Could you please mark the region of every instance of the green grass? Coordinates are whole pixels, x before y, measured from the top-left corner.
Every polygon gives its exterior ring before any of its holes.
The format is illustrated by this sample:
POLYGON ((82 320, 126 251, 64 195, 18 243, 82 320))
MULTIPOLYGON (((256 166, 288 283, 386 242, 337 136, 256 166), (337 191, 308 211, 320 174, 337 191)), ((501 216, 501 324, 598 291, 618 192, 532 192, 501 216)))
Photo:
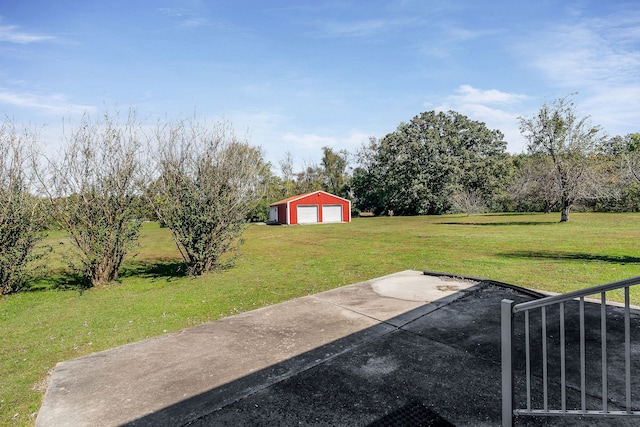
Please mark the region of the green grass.
MULTIPOLYGON (((153 224, 145 224, 135 257, 127 261, 122 271, 120 282, 109 287, 82 291, 72 288, 77 284, 63 268, 70 245, 63 234, 52 234, 44 242, 54 250, 47 255, 47 268, 41 271, 32 291, 0 298, 0 425, 32 425, 42 398, 38 386, 57 362, 298 297, 407 269, 439 271, 493 279, 531 288, 563 292, 640 275, 640 214, 573 214, 569 223, 558 223, 558 215, 501 214, 472 216, 388 217, 355 219, 352 223, 311 226, 276 227, 253 225, 246 231, 240 256, 234 268, 195 279, 182 276, 183 267, 168 230, 153 224)), ((640 302, 640 293, 633 293, 634 302, 640 302)))

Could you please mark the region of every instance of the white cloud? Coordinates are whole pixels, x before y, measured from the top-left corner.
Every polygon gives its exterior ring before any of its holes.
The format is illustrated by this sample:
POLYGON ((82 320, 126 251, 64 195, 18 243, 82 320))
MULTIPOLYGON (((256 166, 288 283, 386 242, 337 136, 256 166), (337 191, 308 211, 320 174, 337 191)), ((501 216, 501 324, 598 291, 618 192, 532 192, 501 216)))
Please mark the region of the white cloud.
POLYGON ((69 102, 64 95, 56 94, 47 96, 24 93, 16 93, 0 88, 0 104, 6 104, 25 109, 37 110, 41 112, 59 114, 90 112, 95 111, 95 106, 75 104, 69 102))
POLYGON ((351 130, 344 134, 337 136, 325 136, 314 134, 297 134, 289 132, 282 136, 283 141, 305 149, 316 149, 319 151, 323 147, 327 146, 335 150, 340 150, 344 149, 350 151, 359 147, 362 143, 366 142, 371 135, 357 130, 351 130))
MULTIPOLYGON (((588 85, 607 85, 624 83, 630 80, 636 81, 640 75, 640 53, 637 49, 637 44, 640 40, 640 36, 635 29, 617 27, 612 23, 604 28, 598 28, 587 22, 572 26, 564 26, 557 32, 550 32, 540 44, 545 48, 534 47, 527 50, 532 56, 533 64, 550 80, 556 84, 565 87, 572 87, 588 85), (627 42, 631 38, 636 38, 634 43, 627 42)), ((640 26, 640 19, 634 24, 640 26)))
POLYGON ((513 93, 503 92, 495 89, 485 90, 478 89, 468 85, 461 85, 456 90, 457 94, 452 97, 465 103, 496 104, 511 104, 520 102, 525 100, 528 98, 526 95, 513 93))
POLYGON ((326 35, 334 37, 347 36, 354 37, 365 36, 378 31, 388 25, 388 22, 382 19, 354 22, 326 22, 322 24, 322 28, 325 34, 326 35))
POLYGON ((21 44, 26 44, 38 42, 55 41, 56 37, 48 35, 39 34, 20 31, 18 26, 12 25, 0 25, 0 42, 7 42, 21 44))
POLYGON ((318 24, 323 36, 328 37, 360 37, 369 36, 376 33, 390 29, 401 28, 405 30, 410 26, 418 22, 413 19, 386 19, 380 18, 378 19, 373 19, 357 21, 326 21, 318 24))
POLYGON ((293 144, 294 148, 303 149, 317 148, 319 149, 324 146, 335 146, 337 141, 335 137, 330 137, 313 134, 304 134, 300 135, 289 132, 284 135, 282 139, 289 144, 293 144))
POLYGON ((576 103, 581 113, 591 116, 594 123, 601 125, 610 134, 622 134, 637 131, 640 127, 640 26, 640 12, 635 8, 595 18, 577 14, 573 22, 555 27, 543 29, 530 37, 531 41, 521 44, 522 54, 552 84, 561 91, 558 98, 572 92, 578 92, 576 103))
POLYGON ((503 133, 508 145, 508 152, 519 153, 524 150, 524 140, 519 131, 517 118, 521 115, 521 104, 529 98, 525 95, 514 93, 503 92, 496 89, 484 90, 475 88, 469 85, 462 85, 456 89, 454 94, 447 97, 433 109, 440 111, 447 111, 452 110, 467 116, 472 120, 484 122, 489 129, 498 129, 503 133))
POLYGON ((328 147, 336 151, 345 150, 351 155, 350 161, 354 161, 357 150, 372 135, 356 130, 350 130, 343 133, 337 133, 333 136, 329 136, 316 134, 298 134, 291 132, 286 133, 281 137, 281 141, 277 155, 273 160, 277 165, 277 161, 284 158, 284 153, 289 152, 293 155, 296 170, 300 170, 310 164, 317 163, 322 156, 322 147, 328 147))
POLYGON ((368 141, 370 137, 374 136, 373 133, 365 133, 361 131, 355 130, 350 132, 350 133, 344 140, 344 147, 339 147, 339 150, 343 148, 351 151, 360 147, 364 143, 368 141))
POLYGON ((191 19, 186 19, 181 21, 178 25, 182 28, 195 28, 202 27, 210 25, 209 21, 207 19, 203 18, 189 18, 191 19))
POLYGON ((437 35, 423 42, 420 50, 423 54, 440 58, 448 58, 453 56, 459 46, 468 42, 481 38, 498 34, 502 31, 496 29, 484 30, 471 30, 459 27, 452 24, 440 23, 439 29, 436 33, 437 35))
POLYGON ((203 16, 200 15, 198 11, 187 9, 158 8, 158 11, 164 15, 176 20, 176 24, 178 28, 183 28, 187 29, 203 27, 212 25, 211 21, 203 16))
POLYGON ((577 96, 576 103, 579 109, 580 113, 591 116, 591 120, 593 124, 602 126, 605 131, 612 136, 617 135, 623 135, 640 131, 640 85, 633 86, 624 86, 597 91, 589 96, 583 101, 580 95, 577 96))

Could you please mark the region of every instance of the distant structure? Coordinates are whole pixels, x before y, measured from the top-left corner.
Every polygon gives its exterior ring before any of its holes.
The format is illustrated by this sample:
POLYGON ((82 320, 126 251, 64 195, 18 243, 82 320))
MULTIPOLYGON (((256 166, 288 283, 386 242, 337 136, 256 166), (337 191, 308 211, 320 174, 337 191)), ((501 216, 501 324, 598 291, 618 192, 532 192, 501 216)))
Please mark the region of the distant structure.
POLYGON ((277 202, 270 205, 270 210, 269 223, 276 223, 289 225, 300 224, 351 222, 351 201, 323 191, 316 191, 310 193, 294 196, 277 202))

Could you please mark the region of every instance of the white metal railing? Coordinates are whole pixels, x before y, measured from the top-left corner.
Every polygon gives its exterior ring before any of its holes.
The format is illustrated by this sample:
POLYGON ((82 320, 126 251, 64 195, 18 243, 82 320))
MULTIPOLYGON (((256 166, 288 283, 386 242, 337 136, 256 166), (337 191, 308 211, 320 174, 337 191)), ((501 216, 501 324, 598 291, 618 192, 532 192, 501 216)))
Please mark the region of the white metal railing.
MULTIPOLYGON (((631 316, 629 287, 640 284, 640 276, 586 289, 517 304, 513 300, 503 299, 501 306, 502 396, 502 427, 512 427, 515 416, 521 415, 540 416, 593 416, 597 417, 628 416, 640 416, 640 411, 632 408, 631 383, 631 316), (609 410, 607 340, 607 305, 606 292, 624 288, 624 357, 625 369, 624 404, 625 410, 609 410), (602 400, 601 407, 596 410, 587 408, 586 355, 585 310, 585 297, 600 294, 600 331, 602 400), (579 307, 580 387, 580 409, 567 409, 567 388, 565 312, 565 302, 578 300, 579 307), (558 306, 559 315, 560 385, 560 400, 559 407, 551 408, 549 400, 549 373, 547 321, 548 309, 552 306, 558 306), (526 397, 526 408, 515 408, 514 369, 514 317, 515 313, 524 313, 524 338, 526 397), (541 328, 540 332, 542 360, 542 406, 534 408, 532 404, 531 344, 530 321, 530 314, 535 310, 540 310, 541 328)), ((557 377, 550 380, 557 381, 557 377)))

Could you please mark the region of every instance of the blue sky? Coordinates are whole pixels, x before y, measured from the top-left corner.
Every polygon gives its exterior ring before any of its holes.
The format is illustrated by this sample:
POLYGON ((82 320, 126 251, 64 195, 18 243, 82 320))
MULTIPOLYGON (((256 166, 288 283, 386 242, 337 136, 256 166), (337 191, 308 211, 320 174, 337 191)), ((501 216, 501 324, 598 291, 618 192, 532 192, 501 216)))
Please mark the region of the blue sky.
POLYGON ((517 116, 532 116, 543 103, 577 92, 574 100, 581 115, 588 115, 611 136, 640 131, 640 1, 399 0, 243 0, 169 0, 147 1, 4 0, 0 5, 0 111, 19 123, 42 127, 42 142, 53 150, 60 142, 62 118, 76 120, 85 110, 91 114, 133 108, 144 122, 193 116, 208 120, 226 120, 253 144, 262 146, 267 159, 276 164, 289 151, 298 165, 319 162, 323 145, 354 152, 370 136, 381 137, 425 110, 455 110, 504 133, 510 153, 524 152, 525 144, 518 130, 517 116))

